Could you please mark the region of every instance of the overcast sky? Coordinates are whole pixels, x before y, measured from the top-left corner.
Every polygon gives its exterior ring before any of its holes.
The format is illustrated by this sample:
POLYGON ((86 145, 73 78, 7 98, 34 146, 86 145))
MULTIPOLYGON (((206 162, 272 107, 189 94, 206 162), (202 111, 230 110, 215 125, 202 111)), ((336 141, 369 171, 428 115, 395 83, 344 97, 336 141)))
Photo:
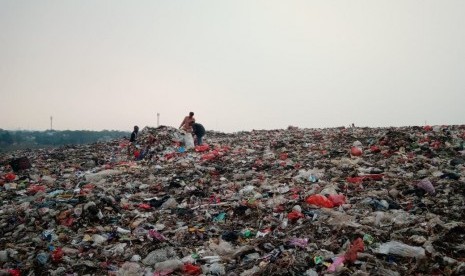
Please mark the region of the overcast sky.
POLYGON ((168 0, 162 1, 82 0, 76 1, 0 0, 0 129, 50 129, 50 116, 53 116, 53 128, 59 130, 132 130, 133 125, 155 126, 160 112, 160 124, 178 127, 184 116, 194 110, 196 119, 208 129, 230 132, 244 130, 285 128, 291 125, 306 128, 347 126, 353 123, 358 126, 392 126, 454 124, 465 124, 465 0, 431 0, 271 1, 217 1, 168 0))

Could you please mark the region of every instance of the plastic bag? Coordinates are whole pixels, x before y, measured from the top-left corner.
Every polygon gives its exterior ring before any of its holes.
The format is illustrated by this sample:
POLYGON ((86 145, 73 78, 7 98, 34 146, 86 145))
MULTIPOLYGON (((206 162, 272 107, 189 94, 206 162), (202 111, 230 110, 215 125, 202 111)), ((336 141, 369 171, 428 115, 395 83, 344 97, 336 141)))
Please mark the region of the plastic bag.
POLYGON ((306 238, 294 238, 288 242, 288 245, 291 245, 297 247, 303 248, 307 247, 308 243, 308 239, 306 238))
POLYGON ((8 273, 10 273, 11 276, 19 276, 21 275, 21 271, 18 269, 10 269, 9 268, 8 273))
POLYGON ((209 161, 215 159, 218 155, 219 157, 219 152, 216 150, 212 150, 214 151, 204 154, 201 158, 202 161, 209 161))
POLYGON ((426 131, 432 131, 433 130, 432 126, 428 125, 427 125, 422 128, 426 131))
POLYGON ((333 202, 331 201, 323 195, 317 194, 316 195, 312 195, 306 198, 306 202, 309 204, 315 205, 321 207, 329 208, 333 208, 334 206, 333 202))
POLYGON ((300 212, 294 210, 288 214, 288 219, 293 222, 294 222, 301 218, 304 218, 304 215, 300 212))
POLYGON ((353 177, 348 177, 346 178, 347 182, 355 184, 359 184, 363 182, 363 181, 370 180, 380 181, 382 180, 384 175, 382 174, 367 174, 369 175, 364 175, 353 177))
POLYGON ((364 250, 364 244, 362 238, 357 238, 350 246, 344 256, 346 261, 353 262, 357 259, 357 253, 359 252, 363 252, 364 250))
POLYGON ((332 202, 334 206, 338 206, 342 205, 346 203, 346 199, 344 195, 340 194, 332 194, 328 196, 328 199, 332 202))
POLYGON ((194 141, 193 136, 189 133, 185 133, 187 134, 184 134, 183 140, 185 148, 188 149, 194 148, 194 141))
POLYGON ((153 229, 150 229, 148 232, 148 237, 153 240, 155 240, 162 241, 162 242, 167 240, 165 236, 164 236, 160 233, 157 231, 153 229))
POLYGON ((362 149, 358 147, 352 147, 351 150, 351 155, 354 156, 361 156, 362 154, 362 149))
POLYGON ((11 181, 15 180, 16 176, 14 173, 7 173, 4 177, 7 181, 11 181))
POLYGON ((151 205, 143 203, 142 203, 138 205, 139 208, 145 210, 149 210, 151 209, 151 205))
POLYGON ((416 257, 414 258, 420 259, 425 257, 425 249, 421 247, 411 246, 408 245, 401 242, 395 241, 391 241, 380 245, 378 250, 377 251, 378 253, 388 255, 390 254, 405 257, 416 257))
POLYGON ((381 152, 380 148, 378 146, 374 145, 373 144, 370 148, 370 151, 373 153, 377 153, 381 152))
POLYGON ((328 272, 335 272, 338 268, 343 266, 346 260, 344 256, 338 256, 328 268, 328 272))
POLYGON ((41 185, 30 185, 28 189, 28 193, 33 194, 37 193, 38 192, 45 192, 46 188, 45 186, 41 185))
POLYGON ((420 181, 415 185, 420 188, 421 188, 430 194, 435 194, 435 189, 431 182, 427 179, 426 178, 420 181))
POLYGON ((62 260, 64 254, 61 248, 59 247, 57 247, 52 253, 52 260, 53 262, 57 262, 61 261, 61 258, 62 260))
POLYGON ((200 275, 202 272, 201 268, 198 266, 197 266, 187 263, 188 264, 184 264, 184 266, 182 270, 186 275, 200 275))
POLYGON ((210 148, 208 144, 204 144, 196 146, 195 147, 195 151, 197 152, 201 152, 208 151, 210 148))

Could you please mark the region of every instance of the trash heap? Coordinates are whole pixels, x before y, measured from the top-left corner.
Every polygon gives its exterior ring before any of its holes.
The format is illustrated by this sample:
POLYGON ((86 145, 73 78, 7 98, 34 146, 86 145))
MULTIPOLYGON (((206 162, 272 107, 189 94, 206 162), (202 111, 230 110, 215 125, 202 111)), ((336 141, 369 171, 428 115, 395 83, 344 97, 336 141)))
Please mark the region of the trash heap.
POLYGON ((0 156, 0 275, 329 275, 461 275, 465 274, 464 148, 465 126, 427 126, 395 128, 351 128, 262 130, 229 134, 214 132, 207 132, 204 145, 189 149, 184 146, 185 134, 172 127, 146 128, 140 132, 139 146, 128 156, 128 142, 122 139, 109 142, 31 151, 25 150, 0 156))

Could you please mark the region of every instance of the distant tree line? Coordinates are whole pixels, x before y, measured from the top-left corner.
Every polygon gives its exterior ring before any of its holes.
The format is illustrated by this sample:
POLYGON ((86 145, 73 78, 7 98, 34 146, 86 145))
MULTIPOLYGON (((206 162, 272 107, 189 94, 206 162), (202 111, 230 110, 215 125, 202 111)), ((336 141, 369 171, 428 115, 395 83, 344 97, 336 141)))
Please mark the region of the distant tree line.
POLYGON ((0 129, 0 152, 6 152, 12 150, 30 148, 55 147, 73 144, 87 144, 102 141, 108 141, 113 139, 117 139, 130 136, 130 132, 108 130, 98 131, 89 131, 85 130, 71 131, 72 130, 60 131, 49 130, 47 131, 9 131, 0 129))

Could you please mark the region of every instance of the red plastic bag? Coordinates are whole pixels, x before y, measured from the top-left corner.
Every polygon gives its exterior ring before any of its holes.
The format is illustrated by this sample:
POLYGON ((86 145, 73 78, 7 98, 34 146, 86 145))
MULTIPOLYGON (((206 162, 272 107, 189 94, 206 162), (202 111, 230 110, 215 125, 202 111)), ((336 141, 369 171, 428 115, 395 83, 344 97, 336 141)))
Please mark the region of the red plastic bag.
POLYGON ((46 187, 42 185, 31 185, 30 187, 29 185, 28 191, 29 193, 34 194, 41 191, 45 193, 46 187))
POLYGON ((148 204, 141 203, 143 204, 139 204, 138 207, 144 210, 148 210, 151 209, 151 206, 148 204))
POLYGON ((7 173, 4 178, 8 181, 12 181, 15 180, 16 176, 14 173, 7 173))
POLYGON ((354 156, 361 156, 362 154, 362 149, 357 147, 352 147, 351 150, 351 155, 354 156))
POLYGON ((370 148, 370 151, 373 153, 377 153, 381 152, 380 148, 378 146, 374 145, 373 144, 370 148))
POLYGON ((204 152, 209 150, 210 149, 209 145, 205 144, 203 144, 201 145, 195 146, 195 151, 198 152, 204 152))
POLYGON ((294 210, 288 214, 288 219, 293 222, 294 222, 301 218, 304 218, 304 215, 301 213, 297 211, 294 210))
POLYGON ((184 264, 184 265, 183 269, 182 269, 185 274, 190 275, 200 275, 202 272, 201 268, 198 266, 197 266, 187 263, 188 264, 184 264))
POLYGON ((427 125, 422 128, 426 131, 432 131, 433 129, 431 126, 427 125))
POLYGON ((218 155, 219 157, 219 152, 217 150, 213 150, 212 152, 205 154, 201 157, 201 160, 204 161, 209 161, 215 159, 218 155))
POLYGON ((230 147, 228 146, 223 146, 216 149, 223 152, 226 152, 230 151, 230 147))
POLYGON ((435 141, 430 144, 431 148, 435 149, 436 150, 440 149, 441 145, 441 142, 439 141, 435 141))
POLYGON ((383 174, 368 174, 370 175, 365 175, 354 177, 348 177, 346 178, 347 182, 355 184, 359 184, 366 180, 372 180, 379 181, 383 179, 383 174))
POLYGON ((354 184, 358 184, 362 183, 363 179, 362 177, 347 177, 347 182, 354 184))
POLYGON ((263 166, 264 164, 262 160, 261 159, 257 159, 256 161, 255 159, 254 166, 254 167, 258 167, 259 168, 263 166))
POLYGON ((149 229, 148 235, 150 238, 155 239, 159 241, 166 241, 167 239, 162 234, 157 231, 153 229, 151 229, 150 231, 149 229))
POLYGON ((285 206, 281 204, 281 205, 276 206, 273 210, 274 213, 280 213, 285 211, 285 206))
POLYGON ((171 158, 175 157, 176 153, 172 152, 174 153, 168 153, 164 155, 165 159, 168 160, 173 159, 171 158))
POLYGON ((64 253, 60 247, 57 247, 52 253, 52 260, 53 262, 57 262, 61 261, 61 260, 63 257, 64 253))
POLYGON ((66 218, 59 221, 59 224, 67 227, 71 227, 72 226, 74 222, 74 218, 73 218, 69 217, 71 218, 66 218))
POLYGON ((9 272, 11 276, 20 276, 21 274, 20 270, 18 269, 9 269, 8 272, 9 272))
POLYGON ((210 153, 203 155, 201 158, 202 161, 209 161, 214 159, 215 157, 216 159, 216 155, 212 153, 210 153))
POLYGON ((346 199, 344 195, 338 194, 331 194, 333 195, 329 195, 328 198, 333 204, 335 206, 339 206, 346 203, 346 199))
POLYGON ((359 252, 363 252, 364 250, 364 244, 362 239, 361 238, 357 238, 350 246, 344 256, 346 261, 353 262, 357 259, 357 253, 359 252))
POLYGON ((314 194, 316 195, 312 195, 306 198, 306 202, 309 204, 315 205, 321 207, 329 208, 333 208, 334 206, 334 205, 329 199, 324 196, 319 194, 314 194))

